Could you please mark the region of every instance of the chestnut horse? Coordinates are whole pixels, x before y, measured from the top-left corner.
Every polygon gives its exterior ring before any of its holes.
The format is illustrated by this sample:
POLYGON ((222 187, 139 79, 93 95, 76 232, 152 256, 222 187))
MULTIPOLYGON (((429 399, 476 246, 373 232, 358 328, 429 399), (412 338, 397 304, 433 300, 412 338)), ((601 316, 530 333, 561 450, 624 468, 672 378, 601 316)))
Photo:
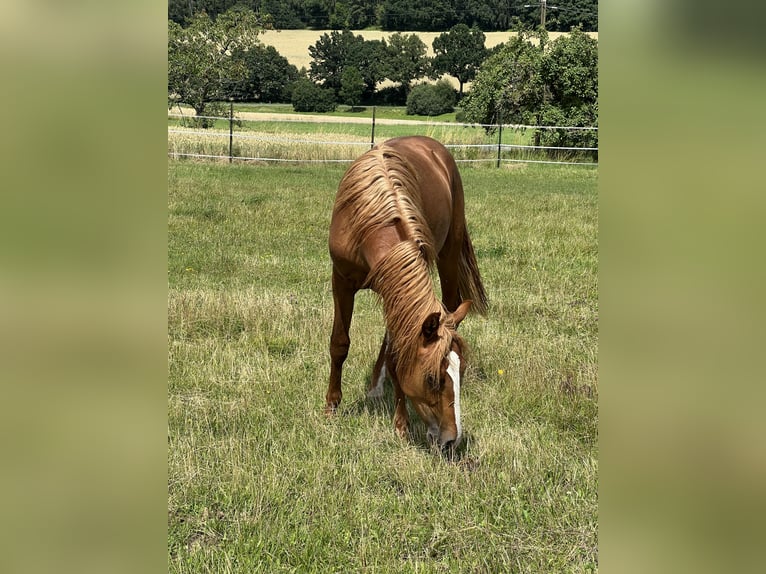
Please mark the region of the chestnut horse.
POLYGON ((381 396, 386 376, 391 379, 395 393, 394 427, 402 437, 407 436, 409 423, 405 401, 405 395, 428 426, 428 439, 445 450, 458 445, 462 435, 460 416, 460 381, 465 369, 463 357, 465 345, 456 330, 471 306, 479 313, 486 313, 487 299, 465 222, 463 188, 455 161, 443 145, 428 137, 409 136, 388 140, 365 153, 350 166, 339 184, 330 225, 329 246, 333 266, 332 275, 334 319, 330 345, 331 368, 326 400, 326 413, 334 413, 341 400, 341 373, 350 345, 349 333, 355 294, 359 289, 370 288, 380 296, 385 311, 386 332, 372 375, 368 396, 381 396), (442 292, 442 302, 437 299, 430 273, 435 263, 438 270, 442 292))

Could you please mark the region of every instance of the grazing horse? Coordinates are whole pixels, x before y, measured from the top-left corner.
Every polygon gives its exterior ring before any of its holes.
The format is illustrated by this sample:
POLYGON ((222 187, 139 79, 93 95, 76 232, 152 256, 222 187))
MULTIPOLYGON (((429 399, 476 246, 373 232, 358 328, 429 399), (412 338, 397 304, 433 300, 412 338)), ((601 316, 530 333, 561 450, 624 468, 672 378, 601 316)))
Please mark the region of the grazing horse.
POLYGON ((334 318, 330 344, 331 368, 326 400, 326 413, 334 413, 341 400, 341 373, 350 345, 349 332, 356 291, 368 287, 379 295, 385 310, 386 331, 372 375, 368 396, 381 396, 387 375, 393 383, 396 402, 394 420, 396 431, 403 437, 407 435, 409 422, 405 401, 406 396, 427 425, 429 440, 446 450, 459 444, 462 434, 460 415, 460 381, 465 369, 463 357, 465 343, 455 330, 471 308, 482 314, 486 313, 487 299, 465 222, 463 188, 455 161, 443 145, 429 137, 409 136, 388 140, 365 153, 350 166, 339 184, 330 225, 329 246, 333 266, 332 275, 334 318), (442 302, 436 297, 430 272, 436 264, 442 291, 442 302))

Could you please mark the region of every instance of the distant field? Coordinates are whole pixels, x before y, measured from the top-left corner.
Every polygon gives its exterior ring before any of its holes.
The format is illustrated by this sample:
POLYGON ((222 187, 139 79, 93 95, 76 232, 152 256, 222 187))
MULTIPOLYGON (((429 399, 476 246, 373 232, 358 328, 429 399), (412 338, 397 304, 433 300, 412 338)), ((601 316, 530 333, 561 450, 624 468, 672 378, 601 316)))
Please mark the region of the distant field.
MULTIPOLYGON (((267 31, 260 37, 264 44, 272 46, 292 64, 299 68, 304 67, 308 70, 311 60, 308 50, 309 46, 314 45, 323 34, 330 34, 329 30, 284 30, 280 31, 267 31)), ((490 48, 509 40, 516 33, 506 32, 486 32, 485 46, 490 48)), ((352 31, 356 35, 361 35, 367 40, 374 40, 387 39, 396 32, 385 32, 377 30, 352 31)), ((428 55, 433 56, 432 42, 441 32, 403 32, 407 34, 415 33, 421 38, 428 48, 428 55)), ((551 41, 565 33, 559 32, 549 32, 551 41)), ((598 39, 598 32, 593 32, 588 34, 598 39)), ((447 79, 455 80, 448 75, 447 79)))

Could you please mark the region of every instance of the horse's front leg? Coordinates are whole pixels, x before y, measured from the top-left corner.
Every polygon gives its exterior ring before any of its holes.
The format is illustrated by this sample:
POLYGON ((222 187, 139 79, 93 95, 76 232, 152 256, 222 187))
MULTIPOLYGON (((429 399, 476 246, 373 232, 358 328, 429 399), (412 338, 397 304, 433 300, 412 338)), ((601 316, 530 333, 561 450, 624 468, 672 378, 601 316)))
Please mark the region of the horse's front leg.
POLYGON ((334 317, 330 345, 330 356, 331 360, 329 385, 326 395, 326 403, 325 410, 326 414, 333 414, 342 400, 341 380, 343 363, 347 357, 350 345, 349 332, 353 311, 356 289, 350 285, 333 269, 332 283, 334 306, 334 317))
POLYGON ((386 331, 380 350, 378 357, 374 366, 369 386, 367 392, 367 396, 370 398, 382 397, 384 393, 384 383, 387 376, 386 363, 386 356, 388 345, 388 332, 386 331))
MULTIPOLYGON (((406 405, 406 397, 393 370, 395 369, 390 369, 390 378, 393 385, 395 396, 395 402, 394 425, 397 432, 401 438, 407 438, 409 431, 409 420, 406 405)), ((390 365, 387 361, 386 366, 390 365)))

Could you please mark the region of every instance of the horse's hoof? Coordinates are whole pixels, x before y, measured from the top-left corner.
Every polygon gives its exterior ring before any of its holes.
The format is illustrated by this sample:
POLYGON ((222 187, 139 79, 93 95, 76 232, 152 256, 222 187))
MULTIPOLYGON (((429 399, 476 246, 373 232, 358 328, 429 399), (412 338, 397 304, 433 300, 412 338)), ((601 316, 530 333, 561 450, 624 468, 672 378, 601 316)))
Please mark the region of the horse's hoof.
POLYGON ((324 412, 326 416, 333 416, 336 414, 338 405, 336 404, 329 404, 325 406, 325 408, 324 412))

